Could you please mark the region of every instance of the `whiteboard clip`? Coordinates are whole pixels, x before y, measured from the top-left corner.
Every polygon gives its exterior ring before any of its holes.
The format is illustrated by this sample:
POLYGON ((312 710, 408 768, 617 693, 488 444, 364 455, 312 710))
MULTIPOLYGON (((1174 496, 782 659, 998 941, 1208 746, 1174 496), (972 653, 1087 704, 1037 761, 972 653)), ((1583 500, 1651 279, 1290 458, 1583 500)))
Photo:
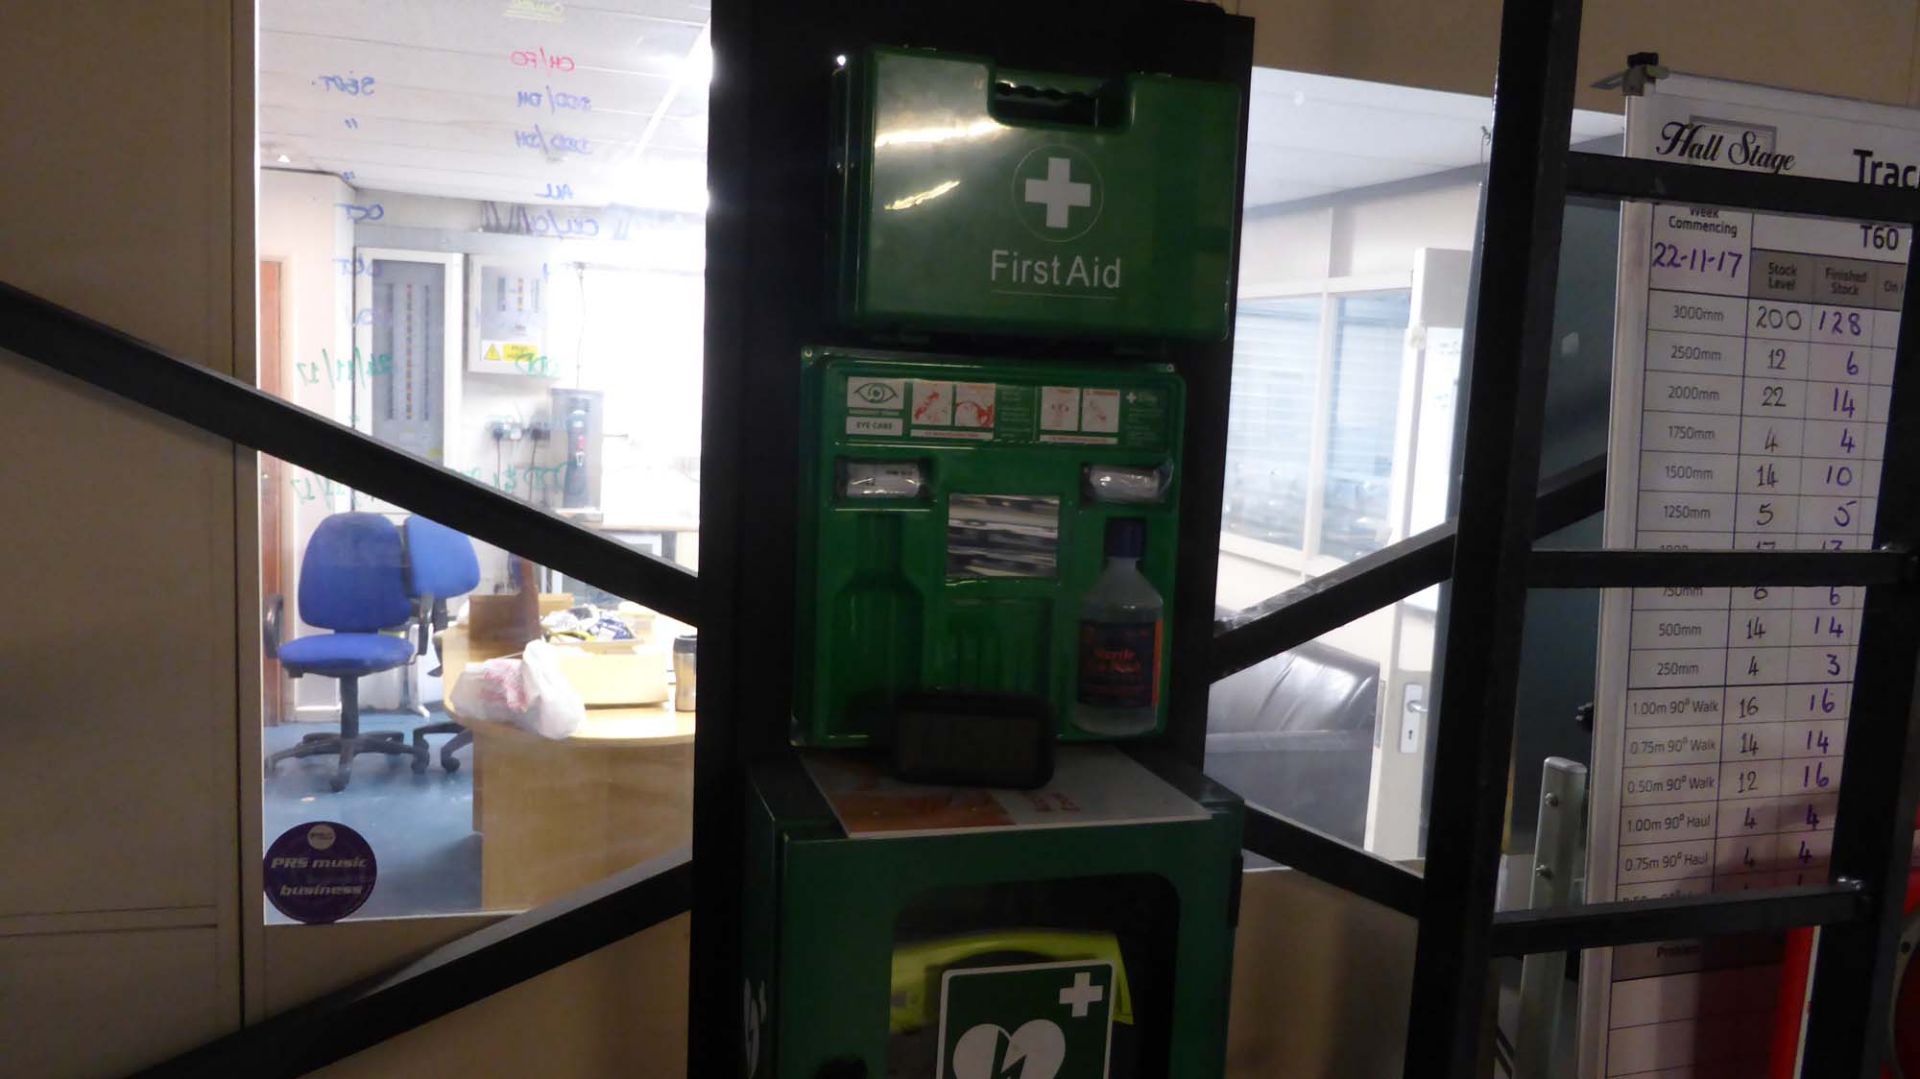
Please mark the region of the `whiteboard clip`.
POLYGON ((1596 89, 1610 89, 1619 88, 1625 96, 1642 96, 1649 85, 1670 73, 1669 69, 1660 64, 1658 52, 1642 52, 1628 55, 1626 69, 1594 83, 1596 89))

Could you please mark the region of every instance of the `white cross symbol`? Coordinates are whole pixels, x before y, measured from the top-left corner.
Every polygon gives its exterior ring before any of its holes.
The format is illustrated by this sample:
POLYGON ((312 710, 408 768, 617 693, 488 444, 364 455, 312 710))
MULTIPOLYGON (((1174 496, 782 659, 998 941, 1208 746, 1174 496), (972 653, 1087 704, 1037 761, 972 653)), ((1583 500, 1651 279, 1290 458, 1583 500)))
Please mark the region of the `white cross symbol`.
POLYGON ((1090 207, 1092 203, 1092 184, 1071 180, 1071 160, 1061 157, 1049 157, 1046 180, 1028 178, 1025 182, 1024 200, 1029 203, 1044 204, 1046 208, 1045 227, 1059 229, 1069 227, 1070 207, 1090 207))
POLYGON ((1103 1000, 1105 991, 1103 987, 1093 985, 1089 973, 1082 971, 1076 973, 1073 985, 1060 991, 1058 998, 1059 1004, 1071 1006, 1073 1018, 1082 1018, 1087 1016, 1090 1006, 1103 1000))

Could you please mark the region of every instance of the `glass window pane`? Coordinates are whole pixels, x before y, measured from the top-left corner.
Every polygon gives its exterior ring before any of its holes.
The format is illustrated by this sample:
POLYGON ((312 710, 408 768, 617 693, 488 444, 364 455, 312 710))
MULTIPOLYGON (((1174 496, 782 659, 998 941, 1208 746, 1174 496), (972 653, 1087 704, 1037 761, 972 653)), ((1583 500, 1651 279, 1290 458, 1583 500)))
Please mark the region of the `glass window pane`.
POLYGON ((278 1, 261 6, 257 251, 263 267, 259 385, 361 431, 617 538, 695 565, 703 311, 706 87, 712 53, 700 22, 645 14, 583 13, 547 24, 540 53, 504 50, 483 61, 505 28, 499 17, 392 19, 376 7, 315 17, 304 6, 278 1), (458 55, 471 64, 427 66, 398 79, 407 57, 458 55))
POLYGON ((1238 308, 1229 425, 1223 530, 1253 539, 1299 550, 1304 542, 1321 318, 1321 299, 1310 297, 1242 301, 1238 308))
POLYGON ((1431 611, 1406 602, 1381 609, 1213 684, 1209 700, 1205 771, 1254 804, 1390 859, 1416 859, 1424 852, 1426 717, 1432 674, 1434 619, 1431 611))
POLYGON ((1411 293, 1400 290, 1337 298, 1331 385, 1331 402, 1320 553, 1346 561, 1386 546, 1392 531, 1389 501, 1394 477, 1396 429, 1411 293))
MULTIPOLYGON (((377 872, 352 919, 521 910, 552 900, 690 841, 694 687, 675 672, 676 645, 692 628, 392 506, 370 513, 366 496, 280 460, 262 456, 263 755, 262 838, 269 859, 311 857, 309 831, 322 824, 321 842, 352 850, 352 832, 365 841, 377 872), (341 738, 355 735, 351 752, 342 756, 341 738)), ((354 884, 306 877, 291 863, 266 870, 267 922, 299 921, 303 890, 354 884)))
MULTIPOLYGON (((292 0, 270 0, 259 7, 257 193, 260 290, 260 388, 645 553, 698 569, 706 122, 712 54, 704 19, 560 4, 538 21, 446 4, 404 19, 378 4, 316 12, 292 0)), ((326 561, 322 536, 348 519, 376 533, 406 528, 412 511, 267 457, 261 460, 261 592, 271 624, 263 676, 262 757, 302 748, 263 771, 264 844, 301 825, 330 821, 363 834, 379 864, 377 888, 354 918, 522 909, 554 898, 687 840, 691 713, 663 705, 678 626, 597 587, 456 536, 478 565, 472 579, 434 603, 408 593, 405 614, 355 612, 364 565, 333 564, 348 580, 307 593, 326 561), (458 686, 508 688, 534 639, 550 645, 584 718, 562 738, 542 735, 538 716, 476 717, 460 706, 458 686), (344 776, 335 743, 355 705, 367 745, 344 776)), ((402 544, 400 573, 411 572, 414 547, 402 544)))

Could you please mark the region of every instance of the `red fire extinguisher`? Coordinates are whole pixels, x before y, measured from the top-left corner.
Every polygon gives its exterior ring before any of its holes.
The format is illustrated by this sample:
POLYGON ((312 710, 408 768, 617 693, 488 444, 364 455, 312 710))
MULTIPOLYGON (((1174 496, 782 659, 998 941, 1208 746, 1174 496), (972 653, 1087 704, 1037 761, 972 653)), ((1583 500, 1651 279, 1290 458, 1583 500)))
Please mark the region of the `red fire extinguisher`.
MULTIPOLYGON (((1909 872, 1903 910, 1905 916, 1888 1033, 1888 1065, 1882 1069, 1883 1079, 1920 1079, 1920 972, 1909 971, 1914 957, 1920 950, 1920 868, 1909 872)), ((1804 1025, 1816 930, 1808 927, 1788 931, 1770 1055, 1770 1079, 1795 1079, 1800 1045, 1804 1025)))

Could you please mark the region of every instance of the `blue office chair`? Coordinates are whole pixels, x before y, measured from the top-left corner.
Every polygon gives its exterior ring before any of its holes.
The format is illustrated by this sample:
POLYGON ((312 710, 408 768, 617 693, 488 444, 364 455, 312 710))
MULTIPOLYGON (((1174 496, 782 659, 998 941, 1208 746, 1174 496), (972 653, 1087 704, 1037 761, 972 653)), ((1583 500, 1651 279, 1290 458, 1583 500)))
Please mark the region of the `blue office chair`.
MULTIPOLYGON (((449 622, 447 601, 472 591, 480 582, 480 567, 471 540, 464 534, 417 515, 408 518, 404 526, 407 549, 407 591, 415 604, 420 626, 420 654, 424 654, 429 635, 444 630, 449 622)), ((445 772, 455 772, 460 764, 452 754, 472 741, 471 731, 456 721, 448 720, 421 726, 411 733, 416 753, 416 770, 423 770, 428 751, 426 736, 434 734, 453 735, 440 749, 440 761, 445 772)), ((443 674, 443 668, 436 668, 435 674, 443 674)))
POLYGON ((307 636, 277 645, 277 658, 290 677, 314 674, 340 680, 341 715, 339 732, 307 734, 297 746, 271 754, 265 762, 269 776, 284 759, 337 754, 340 761, 329 786, 337 792, 349 785, 353 757, 360 752, 413 756, 416 772, 428 766, 424 749, 408 745, 400 732, 360 733, 359 677, 408 665, 416 651, 410 640, 380 632, 406 624, 414 611, 406 589, 404 553, 399 529, 384 516, 372 513, 340 513, 324 518, 309 540, 303 559, 297 610, 305 622, 334 632, 307 636))

